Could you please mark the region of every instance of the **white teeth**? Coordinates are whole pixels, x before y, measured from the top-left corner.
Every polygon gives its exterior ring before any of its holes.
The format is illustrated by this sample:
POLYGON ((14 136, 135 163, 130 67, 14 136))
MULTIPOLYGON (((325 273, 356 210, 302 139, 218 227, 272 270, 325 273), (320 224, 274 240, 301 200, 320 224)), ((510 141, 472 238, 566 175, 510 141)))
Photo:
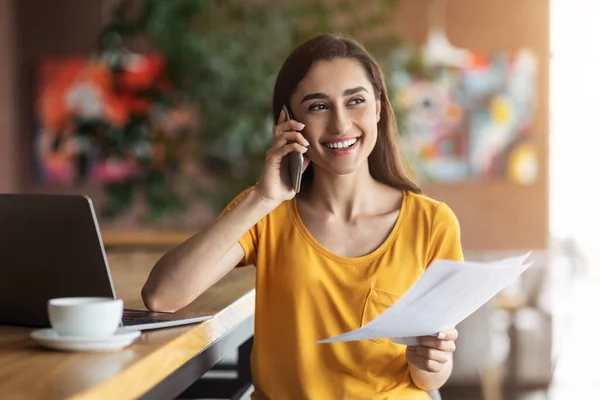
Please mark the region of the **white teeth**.
POLYGON ((334 149, 340 149, 347 148, 351 146, 357 142, 357 138, 353 138, 342 142, 328 143, 325 144, 326 147, 334 149))

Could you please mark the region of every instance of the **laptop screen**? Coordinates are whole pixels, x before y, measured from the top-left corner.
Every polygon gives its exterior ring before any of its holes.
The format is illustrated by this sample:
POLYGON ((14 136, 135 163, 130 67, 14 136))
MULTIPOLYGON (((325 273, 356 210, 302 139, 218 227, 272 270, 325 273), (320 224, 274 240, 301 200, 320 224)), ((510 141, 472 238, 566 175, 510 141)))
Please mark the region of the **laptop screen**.
POLYGON ((93 207, 89 197, 82 195, 50 195, 0 194, 0 324, 35 326, 44 327, 50 325, 47 316, 47 302, 50 298, 88 296, 115 297, 114 291, 93 207))

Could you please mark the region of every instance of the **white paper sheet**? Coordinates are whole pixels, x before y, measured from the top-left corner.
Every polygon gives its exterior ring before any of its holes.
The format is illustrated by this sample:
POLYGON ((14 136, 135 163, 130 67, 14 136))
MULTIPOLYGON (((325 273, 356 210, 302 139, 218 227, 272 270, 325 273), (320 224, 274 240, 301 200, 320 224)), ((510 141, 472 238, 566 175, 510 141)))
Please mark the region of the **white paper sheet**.
POLYGON ((482 306, 503 289, 515 281, 532 263, 524 263, 530 253, 519 256, 485 263, 473 262, 460 262, 444 260, 435 260, 419 279, 398 301, 369 323, 358 329, 316 342, 321 343, 370 339, 389 338, 399 344, 415 345, 417 336, 434 335, 440 331, 453 328, 459 323, 482 306))

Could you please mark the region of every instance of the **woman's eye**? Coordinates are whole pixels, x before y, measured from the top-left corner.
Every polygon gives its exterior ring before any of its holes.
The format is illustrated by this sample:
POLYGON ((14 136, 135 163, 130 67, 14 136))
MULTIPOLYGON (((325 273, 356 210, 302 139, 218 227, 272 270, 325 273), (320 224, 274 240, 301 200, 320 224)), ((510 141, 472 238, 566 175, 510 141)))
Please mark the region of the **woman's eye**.
POLYGON ((365 100, 362 98, 354 98, 356 99, 352 99, 347 103, 350 105, 356 105, 364 102, 365 100))
POLYGON ((318 111, 327 109, 327 107, 325 104, 321 103, 317 103, 309 106, 309 111, 318 111))

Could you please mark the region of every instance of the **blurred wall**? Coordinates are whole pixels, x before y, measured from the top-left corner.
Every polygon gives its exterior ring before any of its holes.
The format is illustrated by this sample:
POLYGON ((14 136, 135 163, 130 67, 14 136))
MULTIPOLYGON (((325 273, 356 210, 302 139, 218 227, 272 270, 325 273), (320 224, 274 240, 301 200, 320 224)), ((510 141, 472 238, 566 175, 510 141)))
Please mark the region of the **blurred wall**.
MULTIPOLYGON (((453 209, 461 222, 464 246, 469 250, 516 249, 543 249, 547 247, 549 231, 549 180, 548 176, 549 118, 549 0, 447 0, 445 24, 447 37, 453 45, 480 51, 515 50, 526 47, 534 51, 538 60, 538 109, 534 129, 539 154, 537 182, 529 187, 500 182, 480 184, 473 183, 453 185, 430 185, 424 188, 426 193, 448 203, 453 209)), ((428 5, 434 0, 403 0, 397 16, 401 33, 419 43, 424 43, 427 33, 428 5)))
MULTIPOLYGON (((430 185, 425 188, 426 193, 448 203, 455 211, 461 221, 464 247, 469 250, 546 248, 548 233, 548 129, 549 17, 549 0, 448 0, 446 6, 446 28, 448 37, 454 45, 483 51, 498 50, 515 50, 526 46, 536 52, 539 64, 539 109, 535 123, 536 138, 540 155, 538 181, 532 186, 521 186, 500 182, 480 184, 430 185)), ((24 0, 0 0, 0 60, 6 60, 0 72, 0 191, 37 191, 50 189, 36 186, 32 152, 34 69, 37 61, 44 56, 78 54, 91 52, 109 5, 116 0, 24 0)), ((399 33, 419 43, 424 43, 427 34, 428 6, 432 0, 402 0, 397 14, 399 33)), ((85 188, 95 200, 102 196, 95 187, 85 188)))
POLYGON ((16 149, 16 136, 17 116, 14 114, 17 109, 15 102, 16 96, 16 86, 14 81, 15 71, 15 66, 14 59, 15 49, 14 42, 15 38, 14 31, 14 9, 12 0, 0 0, 0 60, 2 60, 2 65, 0 71, 0 192, 11 192, 17 189, 17 178, 16 167, 17 163, 15 151, 16 149))

